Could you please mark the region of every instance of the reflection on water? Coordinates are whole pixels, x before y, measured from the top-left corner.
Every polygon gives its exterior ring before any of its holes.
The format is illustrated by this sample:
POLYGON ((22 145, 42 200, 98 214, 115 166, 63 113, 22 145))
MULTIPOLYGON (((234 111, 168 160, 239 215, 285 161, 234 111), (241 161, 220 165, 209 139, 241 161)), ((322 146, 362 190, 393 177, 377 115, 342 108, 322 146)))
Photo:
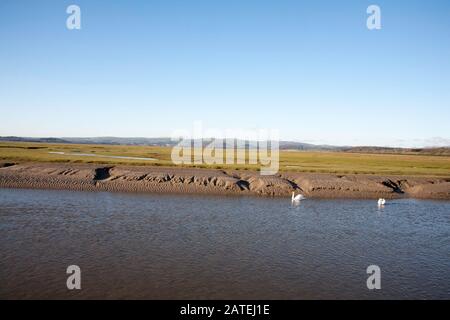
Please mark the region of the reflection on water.
POLYGON ((294 207, 289 199, 269 199, 246 197, 224 197, 160 195, 0 189, 0 298, 113 298, 186 299, 209 298, 292 299, 315 298, 324 299, 367 298, 372 299, 389 298, 450 298, 450 202, 403 200, 390 201, 381 209, 374 200, 306 200, 294 207), (80 265, 82 272, 82 291, 66 290, 66 267, 73 264, 80 265), (381 290, 369 291, 366 286, 366 268, 373 263, 381 268, 381 290))

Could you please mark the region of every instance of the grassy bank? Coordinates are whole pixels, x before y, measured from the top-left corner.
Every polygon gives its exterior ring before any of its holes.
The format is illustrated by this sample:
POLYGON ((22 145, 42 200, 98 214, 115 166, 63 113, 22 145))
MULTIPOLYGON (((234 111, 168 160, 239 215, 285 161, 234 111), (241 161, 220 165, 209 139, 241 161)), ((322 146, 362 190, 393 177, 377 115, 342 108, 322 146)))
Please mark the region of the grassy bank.
MULTIPOLYGON (((280 171, 307 172, 349 174, 373 174, 450 177, 450 156, 435 156, 392 154, 369 154, 361 153, 280 151, 280 171)), ((0 142, 0 160, 12 162, 53 162, 88 163, 166 166, 174 166, 171 160, 171 147, 137 146, 102 145, 72 144, 52 144, 44 143, 0 142), (148 158, 154 158, 154 161, 148 160, 114 159, 100 156, 118 156, 148 158), (97 157, 85 156, 76 156, 64 154, 53 154, 49 152, 79 153, 99 155, 97 157)), ((188 167, 248 170, 256 170, 259 166, 246 164, 232 165, 223 164, 210 166, 204 165, 193 165, 188 167)))

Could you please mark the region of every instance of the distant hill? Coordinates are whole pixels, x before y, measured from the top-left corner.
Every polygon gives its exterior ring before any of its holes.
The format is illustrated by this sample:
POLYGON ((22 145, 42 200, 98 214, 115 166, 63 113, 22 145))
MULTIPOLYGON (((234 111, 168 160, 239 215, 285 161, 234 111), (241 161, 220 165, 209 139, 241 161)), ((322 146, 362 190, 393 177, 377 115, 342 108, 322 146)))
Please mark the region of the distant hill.
POLYGON ((325 145, 318 145, 299 142, 287 141, 279 141, 279 146, 281 150, 313 150, 334 151, 338 151, 342 149, 344 147, 325 145))
MULTIPOLYGON (((354 153, 394 154, 416 154, 431 155, 450 156, 450 146, 446 147, 416 148, 394 148, 384 147, 362 146, 355 147, 343 146, 317 145, 299 142, 289 141, 279 141, 280 150, 319 151, 334 151, 354 153)), ((118 145, 158 146, 166 146, 170 147, 176 145, 178 142, 166 137, 149 138, 137 137, 130 138, 112 137, 90 137, 86 138, 72 137, 52 138, 54 137, 35 138, 27 137, 6 136, 0 137, 0 141, 21 142, 52 143, 81 144, 95 144, 118 145)), ((255 148, 257 145, 256 141, 242 142, 242 140, 237 140, 251 148, 255 148)), ((203 142, 204 146, 212 140, 206 139, 203 142)))
MULTIPOLYGON (((109 137, 96 137, 80 138, 76 137, 50 138, 35 138, 25 137, 8 136, 4 137, 0 137, 0 141, 23 142, 59 143, 88 144, 97 144, 120 145, 167 146, 175 146, 178 142, 167 137, 153 138, 145 138, 141 137, 131 138, 109 137)), ((296 150, 334 150, 339 147, 315 145, 306 143, 285 141, 280 141, 279 143, 280 149, 285 150, 289 149, 296 150)), ((256 141, 243 142, 242 140, 237 140, 247 146, 256 147, 256 141)), ((207 144, 213 140, 210 139, 204 139, 204 144, 207 144)))
POLYGON ((357 153, 363 153, 386 154, 414 154, 433 155, 446 156, 450 156, 450 147, 438 147, 416 148, 399 148, 377 147, 362 146, 360 147, 344 147, 340 150, 344 152, 357 153))
POLYGON ((36 138, 24 137, 10 136, 6 136, 4 137, 0 137, 0 141, 22 142, 27 142, 46 143, 71 143, 71 142, 64 139, 58 138, 36 138))
POLYGON ((80 144, 97 144, 120 145, 140 145, 163 146, 170 146, 176 144, 169 138, 131 138, 109 137, 96 137, 80 138, 76 137, 64 138, 36 138, 26 137, 7 136, 3 137, 0 137, 0 141, 23 142, 51 143, 57 143, 80 144))

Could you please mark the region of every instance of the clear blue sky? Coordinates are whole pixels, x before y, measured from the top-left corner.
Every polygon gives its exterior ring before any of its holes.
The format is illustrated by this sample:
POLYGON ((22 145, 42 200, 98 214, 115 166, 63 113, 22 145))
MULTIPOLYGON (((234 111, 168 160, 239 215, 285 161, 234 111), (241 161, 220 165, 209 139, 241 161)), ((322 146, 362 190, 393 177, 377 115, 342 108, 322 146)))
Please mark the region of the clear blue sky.
POLYGON ((169 136, 176 129, 190 129, 195 120, 201 120, 207 128, 271 128, 280 130, 281 139, 345 145, 420 145, 443 139, 450 142, 450 1, 378 1, 220 0, 100 1, 96 0, 46 1, 0 0, 0 135, 41 136, 112 136, 135 137, 169 136), (370 32, 366 27, 366 8, 371 4, 380 5, 382 14, 382 30, 370 32), (81 7, 82 29, 70 31, 66 27, 66 7, 74 3, 81 7))

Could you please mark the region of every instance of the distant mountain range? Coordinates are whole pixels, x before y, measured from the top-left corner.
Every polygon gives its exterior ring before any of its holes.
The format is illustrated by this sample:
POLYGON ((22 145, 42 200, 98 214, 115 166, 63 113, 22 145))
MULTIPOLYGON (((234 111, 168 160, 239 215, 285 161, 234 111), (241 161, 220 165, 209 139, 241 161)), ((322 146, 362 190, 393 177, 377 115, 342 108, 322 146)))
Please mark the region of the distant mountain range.
MULTIPOLYGON (((79 144, 95 144, 118 145, 153 146, 166 146, 170 147, 174 146, 179 142, 167 137, 151 138, 144 138, 140 137, 132 138, 110 137, 87 137, 89 138, 67 137, 58 138, 50 137, 37 138, 29 137, 6 136, 0 137, 0 141, 19 142, 52 143, 79 144)), ((318 145, 306 143, 290 141, 279 141, 280 150, 326 151, 335 151, 361 153, 383 153, 406 154, 410 153, 415 154, 450 155, 450 146, 444 147, 416 148, 398 148, 384 147, 362 146, 357 147, 347 146, 318 145)), ((247 141, 237 140, 252 148, 256 147, 256 141, 247 141)), ((207 144, 212 140, 208 139, 204 139, 202 144, 207 144)))
MULTIPOLYGON (((41 138, 21 137, 13 136, 6 136, 4 137, 0 137, 0 141, 21 142, 52 143, 83 144, 96 144, 119 145, 157 146, 175 146, 179 142, 167 137, 153 138, 144 138, 140 137, 132 138, 110 137, 92 137, 84 138, 72 137, 68 138, 64 137, 60 138, 47 137, 41 138)), ((335 150, 343 147, 329 146, 287 141, 279 141, 280 149, 287 150, 285 149, 300 150, 335 150)), ((239 139, 238 141, 252 147, 256 146, 256 141, 249 141, 245 142, 239 139)), ((211 139, 204 139, 202 143, 207 144, 211 142, 211 139)))

